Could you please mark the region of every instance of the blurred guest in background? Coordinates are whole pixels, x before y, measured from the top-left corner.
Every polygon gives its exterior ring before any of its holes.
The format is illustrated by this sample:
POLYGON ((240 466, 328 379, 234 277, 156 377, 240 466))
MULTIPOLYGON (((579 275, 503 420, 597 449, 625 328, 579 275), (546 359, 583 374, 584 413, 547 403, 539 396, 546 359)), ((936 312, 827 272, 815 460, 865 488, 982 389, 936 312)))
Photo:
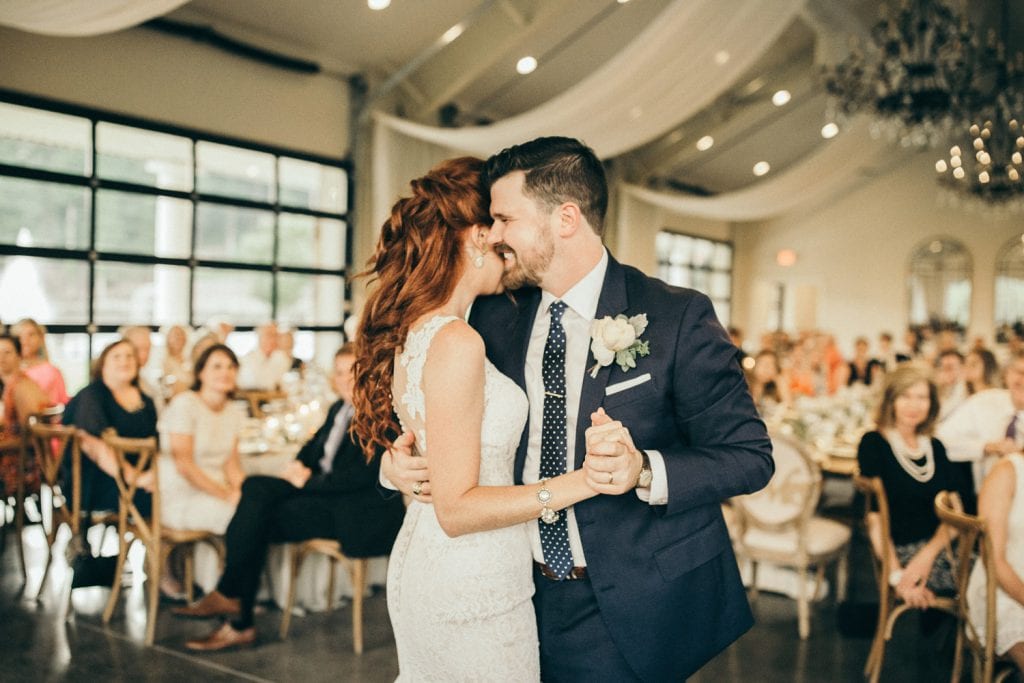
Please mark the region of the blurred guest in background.
POLYGON ((290 361, 289 369, 295 371, 302 373, 305 368, 305 363, 301 359, 294 356, 295 337, 293 332, 289 329, 284 329, 278 333, 278 349, 287 356, 290 361))
POLYGON ((291 358, 278 348, 278 332, 277 325, 272 322, 262 324, 256 330, 258 337, 258 346, 241 359, 239 375, 239 387, 243 389, 255 389, 272 390, 278 387, 283 376, 291 368, 291 358))
POLYGON ((21 320, 12 327, 11 333, 19 339, 21 345, 23 368, 28 376, 44 391, 53 405, 65 405, 69 400, 63 376, 58 368, 50 363, 45 340, 46 329, 29 317, 21 320))
POLYGON ((877 357, 886 373, 890 372, 895 369, 899 363, 911 360, 908 355, 896 352, 893 346, 893 337, 891 333, 885 331, 879 334, 878 343, 879 350, 877 357))
POLYGON ((151 331, 149 327, 140 325, 122 326, 118 331, 121 337, 125 339, 135 347, 139 365, 139 386, 142 391, 153 400, 159 416, 165 404, 163 393, 158 384, 151 379, 147 370, 152 348, 151 331))
POLYGON ((162 521, 170 528, 187 530, 207 530, 221 535, 227 527, 241 494, 241 486, 245 477, 238 451, 238 438, 245 416, 230 400, 236 385, 239 361, 227 345, 215 344, 204 351, 195 365, 195 379, 191 390, 174 397, 159 422, 162 456, 160 481, 162 521))
POLYGON ((964 376, 964 357, 958 350, 945 350, 939 356, 935 372, 935 381, 937 386, 940 404, 938 422, 943 423, 969 396, 964 376))
POLYGON ((0 393, 2 393, 2 413, 0 413, 0 432, 5 438, 19 434, 29 416, 51 405, 51 401, 42 390, 21 368, 21 354, 20 341, 15 337, 5 334, 0 334, 0 393))
POLYGON ((217 589, 192 606, 175 610, 175 614, 200 618, 224 616, 236 618, 220 626, 205 638, 186 642, 188 649, 211 651, 251 643, 256 639, 253 608, 269 542, 296 542, 313 538, 337 539, 349 557, 369 557, 388 554, 403 520, 405 508, 399 496, 386 499, 377 491, 379 456, 368 463, 359 444, 351 439, 350 431, 354 352, 352 344, 346 344, 335 354, 332 385, 340 399, 330 408, 325 422, 279 477, 253 476, 245 480, 240 503, 226 533, 227 554, 224 572, 217 589))
POLYGON ((986 390, 999 387, 999 365, 993 353, 986 349, 973 349, 966 355, 964 365, 964 376, 969 394, 973 395, 986 390))
MULTIPOLYGON (((118 509, 118 488, 112 476, 116 471, 114 456, 99 438, 106 429, 111 428, 121 437, 134 438, 146 438, 157 436, 157 418, 155 406, 151 398, 141 391, 138 382, 139 365, 135 348, 128 340, 120 339, 104 348, 94 366, 91 382, 71 399, 64 413, 63 423, 78 427, 83 437, 82 450, 88 457, 82 459, 81 479, 82 511, 105 511, 118 509)), ((149 516, 150 508, 150 496, 145 490, 139 490, 136 494, 135 502, 141 514, 149 516)), ((126 478, 131 479, 142 474, 129 471, 126 478)), ((148 486, 148 481, 142 480, 140 487, 148 486)))
POLYGON ((161 383, 164 387, 165 395, 176 395, 189 389, 192 383, 192 362, 185 352, 188 341, 188 334, 186 328, 181 325, 170 325, 164 333, 165 343, 165 354, 161 367, 161 383))
POLYGON ((761 351, 755 356, 753 369, 747 373, 747 377, 751 395, 762 415, 774 405, 789 404, 789 394, 787 382, 782 376, 780 371, 778 355, 773 351, 765 349, 761 351))
POLYGON ((869 343, 866 337, 861 336, 856 338, 854 346, 854 355, 848 364, 849 372, 846 385, 851 386, 855 384, 871 385, 875 383, 884 372, 884 368, 881 362, 869 355, 869 343))
POLYGON ((939 411, 936 388, 925 368, 907 363, 888 375, 877 417, 877 430, 864 435, 858 449, 858 462, 862 476, 881 478, 890 509, 890 538, 881 538, 878 519, 869 517, 869 535, 877 553, 888 553, 896 570, 889 579, 900 598, 912 607, 924 609, 933 605, 937 593, 949 594, 956 588, 949 557, 943 552, 952 537, 946 527, 940 524, 933 506, 934 497, 941 490, 959 491, 967 506, 973 498, 973 491, 947 457, 942 443, 930 435, 939 411))

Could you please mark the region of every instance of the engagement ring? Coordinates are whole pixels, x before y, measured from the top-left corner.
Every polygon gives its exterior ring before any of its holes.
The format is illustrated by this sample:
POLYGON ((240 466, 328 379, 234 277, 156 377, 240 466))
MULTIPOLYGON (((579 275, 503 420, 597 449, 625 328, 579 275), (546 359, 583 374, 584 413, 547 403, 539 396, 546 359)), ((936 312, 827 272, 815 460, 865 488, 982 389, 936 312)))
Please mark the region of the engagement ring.
POLYGON ((422 485, 426 482, 420 481, 416 482, 412 488, 412 492, 415 497, 421 495, 422 489, 422 485))

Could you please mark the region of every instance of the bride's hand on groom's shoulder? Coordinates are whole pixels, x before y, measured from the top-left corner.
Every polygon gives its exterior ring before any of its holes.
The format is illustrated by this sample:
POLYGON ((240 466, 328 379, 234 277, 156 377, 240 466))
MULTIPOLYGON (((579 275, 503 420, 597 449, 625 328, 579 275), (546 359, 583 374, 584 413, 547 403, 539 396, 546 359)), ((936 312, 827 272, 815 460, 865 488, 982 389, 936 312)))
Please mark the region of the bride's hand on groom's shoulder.
POLYGON ((591 415, 592 426, 586 430, 586 456, 583 467, 588 485, 599 493, 611 495, 620 495, 634 489, 642 463, 642 459, 633 442, 629 430, 620 422, 612 419, 601 407, 591 415))
POLYGON ((431 502, 429 468, 427 458, 414 455, 412 451, 415 437, 411 432, 403 432, 393 443, 391 448, 384 453, 381 462, 381 471, 385 478, 402 493, 421 502, 431 502))

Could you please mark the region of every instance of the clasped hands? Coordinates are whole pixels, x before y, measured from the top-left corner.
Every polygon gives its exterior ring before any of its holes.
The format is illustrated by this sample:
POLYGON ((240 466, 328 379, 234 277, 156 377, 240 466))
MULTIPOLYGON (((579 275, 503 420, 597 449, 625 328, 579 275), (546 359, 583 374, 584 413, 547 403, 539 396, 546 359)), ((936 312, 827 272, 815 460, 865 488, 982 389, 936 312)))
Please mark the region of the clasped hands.
MULTIPOLYGON (((587 483, 595 492, 610 495, 620 495, 634 489, 643 465, 643 457, 634 445, 628 428, 606 414, 602 407, 591 415, 592 425, 586 431, 586 456, 583 465, 587 483)), ((381 464, 382 473, 392 485, 404 494, 423 502, 431 502, 431 486, 428 459, 411 454, 415 436, 407 431, 397 438, 391 448, 384 453, 381 464)))

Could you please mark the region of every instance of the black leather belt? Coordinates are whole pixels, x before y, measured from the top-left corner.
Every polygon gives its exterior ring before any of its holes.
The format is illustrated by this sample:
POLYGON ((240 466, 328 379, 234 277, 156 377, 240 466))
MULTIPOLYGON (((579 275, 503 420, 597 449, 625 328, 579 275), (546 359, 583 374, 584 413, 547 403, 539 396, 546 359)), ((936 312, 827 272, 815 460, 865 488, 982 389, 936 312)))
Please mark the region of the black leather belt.
POLYGON ((534 566, 545 578, 556 581, 563 580, 577 580, 587 578, 587 568, 584 566, 574 566, 564 578, 560 579, 550 567, 546 564, 534 561, 534 566))

